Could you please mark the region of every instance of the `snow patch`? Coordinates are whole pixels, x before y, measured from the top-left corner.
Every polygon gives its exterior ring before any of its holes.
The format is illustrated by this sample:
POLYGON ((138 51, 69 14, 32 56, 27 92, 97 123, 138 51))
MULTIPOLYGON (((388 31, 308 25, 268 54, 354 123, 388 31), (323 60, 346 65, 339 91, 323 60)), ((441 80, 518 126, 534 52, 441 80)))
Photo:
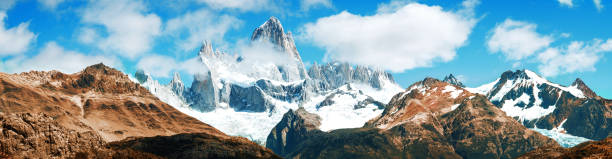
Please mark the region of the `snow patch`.
POLYGON ((450 93, 451 98, 457 99, 456 98, 464 91, 462 90, 457 90, 454 86, 450 85, 447 85, 442 92, 443 93, 451 92, 450 93))
POLYGON ((530 96, 526 94, 522 94, 520 97, 515 100, 505 100, 505 101, 501 109, 503 111, 509 116, 512 117, 519 117, 519 121, 529 120, 533 120, 542 117, 551 113, 555 110, 556 106, 550 106, 546 109, 542 107, 538 106, 533 106, 526 108, 520 107, 516 105, 523 102, 526 106, 529 102, 529 100, 530 96))
POLYGON ((451 111, 453 111, 454 110, 460 106, 460 104, 455 104, 451 106, 451 111))

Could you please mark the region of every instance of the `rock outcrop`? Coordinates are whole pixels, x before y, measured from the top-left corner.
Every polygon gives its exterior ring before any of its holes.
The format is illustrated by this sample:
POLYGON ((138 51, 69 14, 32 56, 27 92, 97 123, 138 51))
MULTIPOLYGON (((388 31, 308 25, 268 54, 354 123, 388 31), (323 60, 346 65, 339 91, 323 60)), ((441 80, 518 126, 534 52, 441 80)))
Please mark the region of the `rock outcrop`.
POLYGON ((461 87, 465 87, 465 85, 454 76, 452 75, 454 74, 451 74, 447 76, 443 79, 443 82, 445 82, 461 87))
POLYGON ((319 116, 315 114, 309 113, 303 108, 300 108, 296 110, 291 110, 286 113, 283 117, 281 121, 272 129, 269 135, 265 146, 278 154, 282 156, 287 155, 293 151, 301 142, 315 135, 324 133, 318 129, 321 120, 319 116))
POLYGON ((185 133, 169 136, 139 137, 129 138, 125 140, 108 143, 106 147, 115 151, 128 150, 146 154, 152 154, 161 158, 177 159, 184 158, 232 158, 273 159, 280 159, 280 157, 268 149, 258 146, 251 145, 252 142, 245 138, 227 137, 219 137, 219 136, 206 133, 185 133))
POLYGON ((0 158, 65 158, 74 157, 77 152, 100 148, 105 143, 102 138, 93 131, 79 132, 67 129, 59 125, 53 118, 42 113, 30 114, 32 113, 20 113, 12 114, 0 113, 0 158))
POLYGON ((612 137, 608 137, 600 141, 591 141, 583 143, 571 148, 549 147, 545 147, 534 150, 518 157, 518 159, 549 159, 570 158, 575 159, 573 158, 595 159, 612 158, 612 137))

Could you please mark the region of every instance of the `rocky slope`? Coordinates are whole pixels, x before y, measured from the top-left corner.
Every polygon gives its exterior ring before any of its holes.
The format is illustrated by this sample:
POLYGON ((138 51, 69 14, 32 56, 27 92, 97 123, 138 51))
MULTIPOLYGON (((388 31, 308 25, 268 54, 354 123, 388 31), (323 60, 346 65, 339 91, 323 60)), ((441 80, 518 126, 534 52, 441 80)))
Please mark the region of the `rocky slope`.
POLYGON ((300 108, 296 110, 291 110, 284 114, 283 118, 271 131, 269 135, 265 146, 280 155, 286 155, 294 150, 302 141, 307 139, 315 135, 324 133, 317 128, 321 125, 319 116, 315 114, 309 113, 303 108, 300 108))
POLYGON ((29 113, 20 113, 14 114, 0 113, 0 158, 19 158, 23 157, 42 158, 52 158, 73 157, 76 152, 100 148, 104 143, 103 139, 93 131, 79 132, 72 130, 66 129, 58 124, 53 118, 42 113, 33 114, 29 113))
POLYGON ((295 145, 289 145, 284 147, 276 145, 268 147, 275 151, 281 151, 284 156, 290 158, 434 158, 513 158, 539 147, 546 146, 558 147, 559 145, 553 140, 526 128, 490 103, 485 96, 473 94, 457 86, 431 78, 416 83, 409 87, 405 92, 395 95, 382 114, 366 123, 363 128, 341 129, 328 132, 320 132, 313 130, 314 125, 308 126, 304 123, 316 123, 316 117, 302 118, 308 115, 291 115, 296 113, 291 111, 285 117, 270 134, 268 143, 278 143, 284 141, 288 141, 295 136, 308 138, 295 145), (299 129, 304 127, 308 127, 307 132, 299 129), (292 122, 294 121, 309 121, 307 122, 292 122), (290 119, 298 117, 302 119, 290 119))
POLYGON ((109 143, 105 146, 112 150, 129 150, 142 153, 155 155, 164 158, 174 158, 178 159, 183 158, 228 158, 277 159, 281 158, 270 150, 262 147, 246 144, 244 143, 253 143, 245 138, 239 138, 231 137, 221 138, 215 135, 204 133, 184 133, 170 136, 140 137, 129 138, 125 140, 109 143))
POLYGON ((244 138, 228 136, 218 130, 183 113, 158 99, 138 84, 133 82, 124 74, 119 71, 101 64, 97 64, 88 67, 82 71, 72 74, 64 74, 56 71, 46 72, 40 72, 36 71, 18 74, 8 74, 0 73, 0 108, 1 115, 0 146, 2 155, 17 158, 26 157, 55 156, 61 158, 89 154, 76 152, 97 152, 92 154, 106 154, 110 156, 148 156, 145 152, 122 149, 107 149, 105 143, 112 141, 117 141, 132 137, 142 137, 159 136, 154 138, 164 138, 163 136, 181 133, 199 133, 199 136, 205 135, 208 140, 220 141, 207 147, 217 148, 217 151, 203 152, 201 154, 233 157, 227 153, 237 147, 254 151, 244 151, 243 155, 251 154, 255 156, 267 155, 274 156, 268 150, 244 138))
POLYGON ((591 141, 580 144, 574 147, 570 148, 549 147, 539 148, 530 152, 520 156, 518 159, 546 159, 569 158, 596 159, 612 158, 612 137, 608 137, 600 141, 591 141))
POLYGON ((510 71, 504 72, 498 80, 490 84, 483 86, 489 88, 479 89, 470 89, 471 91, 478 92, 487 96, 493 104, 505 111, 507 115, 515 118, 524 125, 529 128, 536 128, 552 130, 597 140, 605 138, 612 135, 612 108, 608 100, 598 96, 580 79, 577 79, 571 86, 567 87, 550 82, 531 71, 527 70, 518 70, 514 72, 510 71))
POLYGON ((64 74, 56 71, 46 72, 40 72, 36 71, 18 74, 8 74, 0 73, 0 111, 7 113, 34 112, 42 112, 54 118, 60 125, 79 132, 93 131, 101 135, 105 141, 117 141, 129 136, 144 136, 167 135, 188 132, 205 132, 219 134, 223 133, 199 121, 178 111, 171 106, 161 101, 146 90, 130 80, 127 75, 101 64, 97 64, 88 67, 82 71, 74 74, 64 74))

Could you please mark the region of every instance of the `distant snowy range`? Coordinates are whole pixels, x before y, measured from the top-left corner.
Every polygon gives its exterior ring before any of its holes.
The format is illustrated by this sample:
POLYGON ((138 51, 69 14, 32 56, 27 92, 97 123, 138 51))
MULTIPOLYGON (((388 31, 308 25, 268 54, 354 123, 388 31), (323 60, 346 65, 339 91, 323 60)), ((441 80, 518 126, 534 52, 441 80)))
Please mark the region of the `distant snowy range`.
MULTIPOLYGON (((380 115, 393 96, 404 91, 394 80, 391 74, 377 68, 338 62, 322 64, 313 63, 307 70, 304 65, 290 33, 286 33, 278 19, 273 17, 254 30, 250 43, 252 53, 232 54, 214 50, 210 42, 204 42, 197 55, 200 73, 196 74, 190 87, 186 87, 181 80, 179 75, 175 74, 169 84, 161 84, 146 72, 140 70, 135 73, 133 80, 139 83, 160 99, 181 111, 202 121, 230 135, 242 136, 263 145, 273 127, 282 119, 284 114, 291 109, 295 110, 302 107, 309 112, 319 115, 322 120, 319 128, 324 131, 346 128, 362 127, 367 121, 380 115)), ((578 117, 585 116, 579 108, 570 106, 578 104, 598 108, 587 102, 597 103, 598 97, 579 79, 571 86, 567 87, 552 83, 528 70, 504 72, 500 78, 493 82, 476 88, 465 88, 471 92, 486 95, 491 102, 527 127, 554 139, 567 148, 592 139, 598 139, 602 136, 590 135, 603 130, 596 128, 581 130, 584 120, 578 117)), ((462 87, 466 87, 450 74, 443 81, 462 87)))

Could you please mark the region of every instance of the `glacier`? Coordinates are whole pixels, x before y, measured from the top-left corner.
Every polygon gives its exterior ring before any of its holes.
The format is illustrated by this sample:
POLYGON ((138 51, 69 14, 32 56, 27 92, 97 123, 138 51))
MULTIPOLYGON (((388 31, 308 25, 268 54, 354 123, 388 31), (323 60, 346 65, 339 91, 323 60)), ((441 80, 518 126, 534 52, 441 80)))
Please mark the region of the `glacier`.
POLYGON ((538 132, 557 141, 560 145, 566 148, 569 148, 577 145, 584 142, 590 141, 592 140, 583 137, 575 136, 557 131, 545 129, 534 128, 530 128, 530 129, 538 132))

